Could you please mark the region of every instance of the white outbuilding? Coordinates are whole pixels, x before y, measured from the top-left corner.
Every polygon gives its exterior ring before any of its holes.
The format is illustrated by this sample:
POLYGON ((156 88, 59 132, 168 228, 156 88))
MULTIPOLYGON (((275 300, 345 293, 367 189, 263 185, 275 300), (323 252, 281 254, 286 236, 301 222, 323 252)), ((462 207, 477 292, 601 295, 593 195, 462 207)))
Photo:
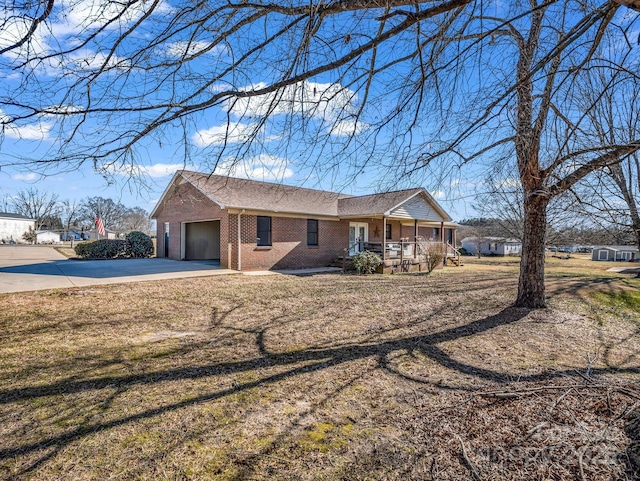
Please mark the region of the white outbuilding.
POLYGON ((35 220, 18 214, 0 212, 0 243, 26 243, 22 236, 30 230, 28 228, 35 229, 35 220))
POLYGON ((462 239, 461 243, 466 252, 473 255, 477 255, 479 250, 481 255, 506 256, 519 256, 522 252, 522 244, 519 240, 499 237, 469 237, 462 239))
POLYGON ((61 242, 61 237, 60 233, 55 232, 47 230, 37 230, 36 233, 36 244, 57 244, 61 242))

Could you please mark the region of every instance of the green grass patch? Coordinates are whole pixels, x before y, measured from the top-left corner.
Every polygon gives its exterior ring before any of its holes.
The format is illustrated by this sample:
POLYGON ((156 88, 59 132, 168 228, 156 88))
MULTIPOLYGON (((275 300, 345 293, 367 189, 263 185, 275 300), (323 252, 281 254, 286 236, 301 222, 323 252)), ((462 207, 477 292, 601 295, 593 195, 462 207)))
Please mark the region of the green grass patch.
POLYGON ((633 291, 629 290, 625 290, 617 292, 595 292, 591 293, 592 298, 606 306, 613 309, 620 309, 629 310, 640 314, 640 290, 633 291))

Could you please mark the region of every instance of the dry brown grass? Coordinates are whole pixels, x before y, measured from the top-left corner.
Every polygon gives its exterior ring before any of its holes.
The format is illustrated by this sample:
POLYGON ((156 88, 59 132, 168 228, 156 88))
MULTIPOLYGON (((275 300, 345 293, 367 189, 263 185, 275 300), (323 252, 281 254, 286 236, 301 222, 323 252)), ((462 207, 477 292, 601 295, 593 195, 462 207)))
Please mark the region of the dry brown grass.
POLYGON ((233 276, 93 287, 0 296, 0 476, 5 479, 156 479, 402 480, 535 479, 634 480, 628 456, 635 456, 639 435, 632 422, 638 416, 640 360, 640 314, 621 294, 638 292, 640 281, 604 271, 605 266, 549 261, 550 309, 535 311, 510 308, 517 282, 517 266, 510 259, 466 260, 464 268, 439 271, 436 275, 271 277, 233 276))

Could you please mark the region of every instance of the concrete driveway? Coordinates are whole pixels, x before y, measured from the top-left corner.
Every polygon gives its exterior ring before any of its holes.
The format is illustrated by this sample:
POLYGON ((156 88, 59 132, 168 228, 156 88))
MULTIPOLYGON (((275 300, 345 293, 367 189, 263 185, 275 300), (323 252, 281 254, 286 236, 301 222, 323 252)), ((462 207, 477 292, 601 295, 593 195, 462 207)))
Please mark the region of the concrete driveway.
POLYGON ((140 259, 102 260, 91 261, 68 259, 49 246, 18 246, 0 245, 0 293, 6 293, 93 285, 206 276, 237 273, 236 271, 220 268, 216 263, 204 261, 177 261, 158 258, 140 259))

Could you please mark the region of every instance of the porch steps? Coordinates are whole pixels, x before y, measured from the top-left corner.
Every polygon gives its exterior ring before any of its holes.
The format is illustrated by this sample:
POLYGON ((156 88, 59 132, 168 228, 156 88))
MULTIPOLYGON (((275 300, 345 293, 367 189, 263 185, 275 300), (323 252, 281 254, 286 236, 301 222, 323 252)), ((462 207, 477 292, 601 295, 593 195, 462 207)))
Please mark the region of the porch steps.
POLYGON ((457 267, 460 267, 461 263, 461 259, 458 257, 456 257, 448 256, 446 259, 448 265, 453 265, 457 267))
POLYGON ((354 269, 353 265, 353 261, 351 256, 338 256, 334 261, 329 264, 329 267, 334 267, 343 268, 343 267, 347 270, 352 270, 354 269))

